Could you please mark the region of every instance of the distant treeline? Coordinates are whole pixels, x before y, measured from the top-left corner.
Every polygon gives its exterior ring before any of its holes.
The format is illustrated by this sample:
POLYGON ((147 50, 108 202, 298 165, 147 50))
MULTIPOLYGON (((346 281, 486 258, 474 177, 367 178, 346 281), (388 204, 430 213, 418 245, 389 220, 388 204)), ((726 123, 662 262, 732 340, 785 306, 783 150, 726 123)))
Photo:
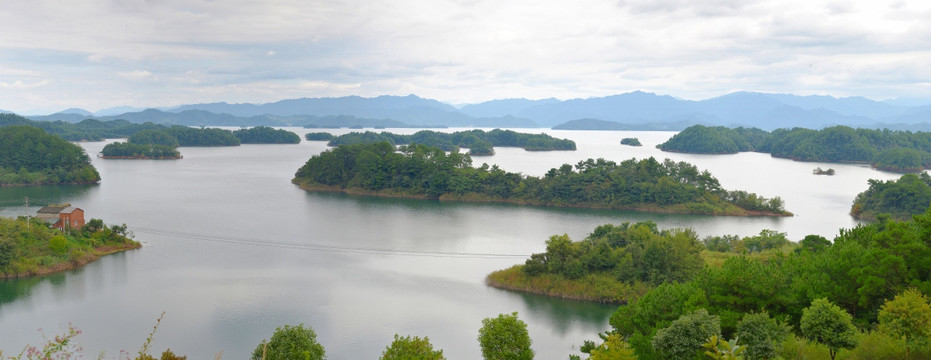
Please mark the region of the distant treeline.
POLYGON ((909 220, 912 216, 922 214, 931 204, 931 176, 923 172, 919 174, 906 174, 897 180, 882 181, 873 179, 868 180, 869 188, 856 196, 850 214, 857 218, 868 219, 876 219, 884 214, 898 220, 909 220))
POLYGON ((82 148, 54 135, 48 134, 43 130, 32 126, 13 125, 0 127, 0 185, 32 185, 74 183, 85 184, 98 182, 100 177, 97 171, 90 163, 90 159, 82 148))
POLYGON ((177 125, 172 127, 139 131, 128 138, 127 142, 117 142, 106 145, 101 152, 102 156, 106 158, 168 159, 177 159, 182 157, 176 147, 183 146, 238 146, 242 143, 250 143, 254 144, 265 143, 281 144, 286 143, 300 143, 300 137, 290 131, 273 129, 269 127, 258 127, 233 131, 213 128, 194 128, 177 125))
POLYGON ((665 212, 725 215, 788 215, 780 198, 767 199, 752 193, 724 190, 711 174, 685 162, 659 161, 653 158, 638 160, 632 159, 617 163, 603 159, 582 161, 574 166, 567 164, 552 169, 543 177, 526 176, 483 165, 474 169, 470 155, 455 152, 447 153, 440 148, 414 144, 397 149, 389 141, 370 144, 342 145, 312 157, 296 173, 293 182, 307 189, 354 192, 388 196, 406 196, 436 199, 522 203, 531 205, 623 209, 665 212))
POLYGON ((446 133, 427 130, 419 131, 411 135, 402 135, 385 132, 377 133, 368 131, 363 133, 355 132, 342 135, 330 140, 329 145, 333 146, 364 143, 372 143, 385 141, 397 145, 410 144, 414 143, 438 147, 446 151, 456 151, 459 147, 470 148, 470 155, 490 155, 494 153, 493 146, 510 147, 518 147, 531 151, 576 150, 576 143, 571 140, 554 138, 546 134, 528 134, 507 130, 495 129, 488 132, 476 129, 451 133, 446 133))
POLYGON ((657 147, 664 151, 710 154, 726 154, 748 151, 768 153, 775 157, 804 161, 869 163, 878 169, 899 172, 917 172, 931 167, 931 132, 919 132, 861 129, 856 129, 845 126, 836 126, 818 130, 800 128, 786 129, 779 129, 769 132, 754 128, 743 128, 709 127, 697 125, 684 130, 657 147))
POLYGON ((40 128, 51 134, 57 135, 62 138, 69 141, 102 141, 108 138, 125 138, 135 133, 143 130, 164 128, 165 126, 148 122, 140 124, 129 122, 125 120, 117 120, 103 121, 92 119, 87 119, 77 123, 72 123, 61 121, 35 121, 15 114, 3 113, 0 117, 0 127, 12 125, 26 125, 40 128))

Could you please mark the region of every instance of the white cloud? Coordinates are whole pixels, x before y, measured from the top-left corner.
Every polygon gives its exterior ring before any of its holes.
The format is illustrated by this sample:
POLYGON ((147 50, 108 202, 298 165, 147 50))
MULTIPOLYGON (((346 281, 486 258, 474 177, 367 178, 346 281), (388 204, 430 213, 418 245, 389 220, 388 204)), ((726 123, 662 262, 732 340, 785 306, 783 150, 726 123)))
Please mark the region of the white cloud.
POLYGON ((49 84, 49 80, 44 80, 32 83, 26 83, 20 80, 18 80, 11 82, 0 82, 0 88, 7 89, 33 89, 43 87, 49 84))
POLYGON ((150 78, 154 75, 150 72, 145 70, 136 70, 128 72, 118 72, 117 75, 122 78, 132 80, 140 80, 150 78))

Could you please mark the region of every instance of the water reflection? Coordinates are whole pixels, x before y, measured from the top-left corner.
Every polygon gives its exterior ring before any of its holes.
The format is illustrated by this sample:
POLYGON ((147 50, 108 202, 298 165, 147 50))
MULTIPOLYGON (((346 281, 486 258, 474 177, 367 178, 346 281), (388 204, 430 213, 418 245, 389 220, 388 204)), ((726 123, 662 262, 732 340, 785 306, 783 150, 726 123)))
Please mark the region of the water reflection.
POLYGON ((608 330, 607 321, 619 305, 604 304, 555 298, 517 291, 496 288, 495 290, 523 300, 529 313, 527 318, 532 318, 534 322, 546 321, 549 328, 553 329, 560 335, 566 335, 575 328, 593 329, 592 334, 608 330))
POLYGON ((13 211, 18 207, 22 213, 23 209, 25 196, 29 198, 30 207, 44 206, 48 204, 57 203, 76 202, 76 199, 80 199, 85 197, 89 191, 99 188, 99 185, 49 185, 45 186, 36 186, 4 187, 0 194, 0 208, 13 211))
POLYGON ((15 279, 0 280, 0 310, 6 304, 10 303, 19 299, 28 297, 36 287, 44 283, 48 283, 57 288, 61 288, 65 283, 65 273, 58 273, 45 276, 21 278, 15 279))

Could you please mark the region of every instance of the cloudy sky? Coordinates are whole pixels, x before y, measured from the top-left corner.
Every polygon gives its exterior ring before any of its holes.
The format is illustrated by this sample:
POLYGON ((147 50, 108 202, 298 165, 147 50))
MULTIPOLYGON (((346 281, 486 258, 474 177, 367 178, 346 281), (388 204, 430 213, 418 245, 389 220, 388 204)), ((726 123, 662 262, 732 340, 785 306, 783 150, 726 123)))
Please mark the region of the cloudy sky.
POLYGON ((93 111, 115 106, 156 107, 214 101, 261 103, 300 97, 415 95, 455 104, 472 103, 499 98, 588 98, 640 90, 696 100, 742 91, 862 96, 877 100, 902 98, 931 100, 931 2, 924 0, 883 1, 821 0, 621 0, 610 1, 412 0, 373 0, 321 1, 313 0, 0 0, 0 108, 26 114, 49 113, 76 106, 93 111))

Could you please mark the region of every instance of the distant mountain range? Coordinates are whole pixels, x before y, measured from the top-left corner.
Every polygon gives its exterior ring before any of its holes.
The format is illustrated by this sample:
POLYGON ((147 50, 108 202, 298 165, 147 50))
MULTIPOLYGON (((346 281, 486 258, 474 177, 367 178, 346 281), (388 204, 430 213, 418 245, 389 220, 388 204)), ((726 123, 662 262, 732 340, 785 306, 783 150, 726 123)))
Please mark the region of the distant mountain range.
POLYGON ((666 95, 636 91, 617 95, 586 99, 556 100, 503 99, 468 105, 458 108, 441 102, 412 95, 400 96, 317 98, 288 99, 266 104, 239 104, 217 103, 195 104, 163 109, 112 108, 93 114, 81 109, 70 109, 56 114, 30 117, 35 120, 77 122, 90 117, 102 120, 123 119, 132 122, 148 122, 196 126, 249 126, 253 125, 343 127, 359 126, 370 127, 541 127, 565 129, 612 130, 679 130, 695 124, 754 127, 766 129, 801 127, 817 129, 834 125, 905 130, 931 130, 931 106, 908 106, 876 101, 860 97, 803 96, 749 92, 738 92, 701 101, 682 100, 666 95))

